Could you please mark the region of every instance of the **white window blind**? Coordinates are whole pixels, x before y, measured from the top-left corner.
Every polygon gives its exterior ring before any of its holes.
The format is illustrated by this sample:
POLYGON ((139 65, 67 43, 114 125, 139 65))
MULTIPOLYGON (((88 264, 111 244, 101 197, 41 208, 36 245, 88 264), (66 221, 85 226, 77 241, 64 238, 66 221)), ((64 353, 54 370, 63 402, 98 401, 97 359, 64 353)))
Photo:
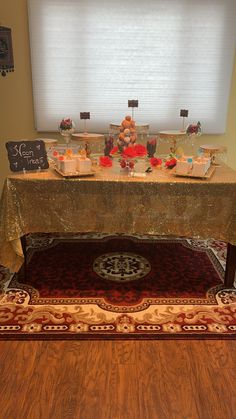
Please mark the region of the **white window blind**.
POLYGON ((225 129, 235 44, 236 0, 230 0, 44 0, 28 0, 33 86, 36 127, 38 131, 56 131, 61 118, 68 116, 73 118, 79 130, 84 128, 79 118, 79 113, 89 111, 92 117, 87 128, 92 132, 108 132, 110 122, 119 123, 128 112, 128 99, 139 99, 139 107, 135 112, 135 118, 138 123, 150 123, 150 130, 153 134, 159 130, 181 128, 180 109, 189 109, 189 122, 201 121, 205 133, 223 133, 225 129))

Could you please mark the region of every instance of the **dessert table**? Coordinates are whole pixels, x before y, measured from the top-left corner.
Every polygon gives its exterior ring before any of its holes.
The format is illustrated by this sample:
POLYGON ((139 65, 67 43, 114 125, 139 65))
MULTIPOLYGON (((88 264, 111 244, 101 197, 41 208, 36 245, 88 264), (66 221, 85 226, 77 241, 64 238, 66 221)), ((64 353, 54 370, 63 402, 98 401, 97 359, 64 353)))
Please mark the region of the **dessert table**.
POLYGON ((223 164, 216 168, 214 174, 210 179, 194 179, 174 176, 168 169, 161 170, 156 169, 145 177, 132 177, 113 173, 111 168, 97 170, 94 176, 86 178, 76 178, 66 179, 61 177, 51 168, 47 171, 38 173, 12 174, 6 178, 0 203, 0 263, 15 272, 19 270, 24 261, 21 244, 21 239, 29 233, 57 233, 94 232, 101 233, 142 234, 168 236, 182 236, 202 239, 211 238, 222 240, 228 243, 228 255, 226 268, 225 285, 229 287, 233 285, 236 263, 236 172, 223 164))

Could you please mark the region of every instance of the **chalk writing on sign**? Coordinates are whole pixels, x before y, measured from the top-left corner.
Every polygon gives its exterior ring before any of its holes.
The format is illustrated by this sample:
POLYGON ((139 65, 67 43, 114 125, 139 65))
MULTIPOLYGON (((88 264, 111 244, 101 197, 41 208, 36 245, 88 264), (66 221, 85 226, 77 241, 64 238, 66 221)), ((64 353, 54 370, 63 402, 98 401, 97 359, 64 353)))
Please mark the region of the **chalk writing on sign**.
POLYGON ((45 147, 45 143, 41 140, 35 140, 33 141, 11 141, 6 143, 7 153, 8 151, 8 158, 10 165, 11 171, 16 172, 25 170, 30 171, 43 170, 48 169, 49 166, 45 147))
POLYGON ((182 109, 180 111, 180 116, 183 117, 188 117, 188 110, 182 109))
POLYGON ((138 107, 138 100, 128 100, 128 107, 129 107, 133 108, 138 107))
POLYGON ((84 120, 89 119, 90 119, 90 112, 80 112, 80 119, 86 119, 84 120))

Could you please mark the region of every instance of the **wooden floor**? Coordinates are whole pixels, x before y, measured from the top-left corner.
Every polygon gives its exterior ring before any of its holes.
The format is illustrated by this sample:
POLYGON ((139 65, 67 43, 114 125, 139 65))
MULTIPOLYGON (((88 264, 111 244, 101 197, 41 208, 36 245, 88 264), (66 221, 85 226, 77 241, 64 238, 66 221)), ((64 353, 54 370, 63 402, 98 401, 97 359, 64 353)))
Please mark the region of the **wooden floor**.
POLYGON ((57 341, 52 342, 42 341, 5 341, 0 342, 0 419, 70 419, 157 419, 161 418, 174 419, 236 419, 236 341, 169 341, 57 341))

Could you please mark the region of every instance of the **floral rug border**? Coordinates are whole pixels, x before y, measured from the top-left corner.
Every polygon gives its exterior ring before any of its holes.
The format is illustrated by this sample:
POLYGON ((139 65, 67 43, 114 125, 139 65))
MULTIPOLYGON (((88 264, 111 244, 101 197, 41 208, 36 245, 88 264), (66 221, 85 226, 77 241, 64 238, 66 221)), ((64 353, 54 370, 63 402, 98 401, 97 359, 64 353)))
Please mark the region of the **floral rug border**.
MULTIPOLYGON (((186 339, 236 339, 236 289, 225 289, 220 285, 218 289, 211 290, 216 293, 217 305, 211 304, 197 305, 185 304, 183 299, 179 304, 173 304, 169 301, 164 300, 148 307, 145 311, 132 312, 128 306, 126 313, 120 312, 106 311, 90 301, 86 305, 80 306, 76 303, 69 306, 70 310, 64 304, 54 305, 30 305, 26 304, 27 292, 21 289, 8 289, 8 302, 5 294, 0 295, 0 339, 186 339)), ((2 283, 2 290, 11 281, 12 277, 4 267, 0 269, 0 286, 2 283)), ((223 270, 225 265, 224 246, 218 241, 219 249, 211 249, 218 257, 219 263, 223 270), (219 250, 222 250, 222 254, 219 258, 219 250)), ((187 239, 187 245, 209 246, 209 241, 187 239)), ((40 237, 37 245, 40 245, 40 237)))

